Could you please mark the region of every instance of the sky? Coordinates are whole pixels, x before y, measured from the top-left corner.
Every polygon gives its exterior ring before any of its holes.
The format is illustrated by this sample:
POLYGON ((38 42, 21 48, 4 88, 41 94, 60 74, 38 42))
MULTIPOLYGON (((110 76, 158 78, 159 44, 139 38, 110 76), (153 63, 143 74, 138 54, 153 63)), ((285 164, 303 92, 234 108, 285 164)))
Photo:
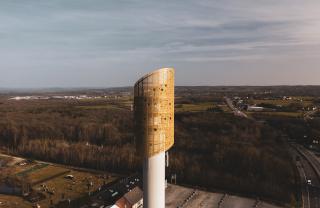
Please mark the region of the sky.
POLYGON ((0 0, 0 88, 89 87, 109 87, 132 86, 138 78, 150 71, 164 67, 174 67, 176 71, 176 85, 320 85, 320 0, 167 0, 160 1, 146 0, 12 0, 0 0))

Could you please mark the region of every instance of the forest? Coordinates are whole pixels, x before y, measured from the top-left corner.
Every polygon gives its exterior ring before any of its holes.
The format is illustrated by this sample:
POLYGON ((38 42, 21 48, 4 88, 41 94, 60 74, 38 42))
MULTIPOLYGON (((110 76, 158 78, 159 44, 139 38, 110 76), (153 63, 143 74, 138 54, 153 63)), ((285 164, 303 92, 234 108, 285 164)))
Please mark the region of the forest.
MULTIPOLYGON (((178 184, 201 187, 208 190, 223 191, 272 200, 281 203, 290 203, 297 198, 299 187, 296 169, 287 149, 287 144, 283 137, 281 132, 270 125, 263 124, 248 119, 235 117, 233 114, 209 109, 203 112, 180 112, 175 114, 175 145, 170 151, 170 164, 167 175, 176 174, 178 184)), ((136 150, 133 132, 133 113, 127 108, 123 108, 120 100, 86 100, 82 101, 66 100, 9 101, 4 98, 0 103, 0 145, 3 152, 30 158, 83 167, 110 171, 127 174, 141 171, 141 165, 136 150)), ((176 103, 185 103, 188 99, 182 98, 176 103)), ((216 103, 222 102, 221 97, 217 96, 216 103)), ((206 95, 202 100, 209 100, 206 95)))

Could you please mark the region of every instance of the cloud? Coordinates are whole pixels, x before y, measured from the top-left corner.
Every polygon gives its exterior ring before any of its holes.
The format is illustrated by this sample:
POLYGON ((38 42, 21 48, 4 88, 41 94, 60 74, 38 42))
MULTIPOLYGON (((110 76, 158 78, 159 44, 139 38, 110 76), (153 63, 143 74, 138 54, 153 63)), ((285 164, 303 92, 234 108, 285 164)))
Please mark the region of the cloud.
MULTIPOLYGON (((133 84, 137 75, 162 66, 178 66, 177 71, 188 71, 184 77, 180 77, 178 83, 216 85, 216 80, 209 81, 206 77, 219 76, 225 79, 226 71, 231 70, 246 82, 245 69, 250 62, 251 73, 257 77, 257 82, 264 82, 259 75, 263 69, 272 74, 279 70, 302 70, 301 65, 291 62, 299 57, 301 63, 319 64, 320 48, 320 2, 316 0, 303 1, 297 0, 245 0, 241 1, 233 0, 213 1, 209 0, 191 1, 161 1, 115 0, 111 1, 97 0, 50 0, 22 2, 18 0, 0 2, 0 55, 3 59, 0 63, 0 87, 84 86, 116 86, 133 84), (192 74, 199 74, 200 68, 202 76, 192 80, 192 74), (236 62, 240 69, 233 71, 234 65, 227 62, 236 62), (271 66, 268 70, 261 66, 267 64, 271 66), (117 78, 110 78, 110 74, 117 78), (219 66, 218 70, 212 68, 219 66)), ((292 77, 292 84, 303 81, 307 84, 319 84, 309 77, 300 77, 292 77)), ((243 82, 235 81, 234 85, 243 82)), ((314 72, 314 68, 307 69, 314 72)))

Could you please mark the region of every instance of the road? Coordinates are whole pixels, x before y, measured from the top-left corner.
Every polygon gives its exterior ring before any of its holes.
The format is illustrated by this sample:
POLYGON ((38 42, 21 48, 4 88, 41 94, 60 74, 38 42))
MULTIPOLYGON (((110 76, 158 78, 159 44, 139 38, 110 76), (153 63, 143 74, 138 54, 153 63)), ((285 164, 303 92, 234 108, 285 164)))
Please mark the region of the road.
POLYGON ((310 111, 304 114, 304 119, 306 120, 310 119, 314 119, 313 118, 312 116, 319 111, 318 110, 317 108, 316 110, 310 111))
POLYGON ((320 172, 320 163, 316 164, 315 162, 317 162, 313 156, 308 152, 308 150, 303 147, 299 145, 293 145, 294 147, 292 153, 295 158, 298 156, 300 160, 296 161, 297 163, 297 167, 299 171, 302 183, 302 196, 303 206, 301 207, 308 208, 320 208, 320 175, 318 175, 320 172), (311 180, 312 184, 310 185, 307 184, 307 180, 311 180))
POLYGON ((248 116, 244 113, 238 109, 234 106, 232 100, 230 98, 226 97, 225 98, 226 102, 229 108, 233 111, 235 116, 244 117, 244 118, 248 118, 248 116))
MULTIPOLYGON (((302 208, 320 208, 320 159, 318 158, 311 152, 305 148, 299 145, 293 145, 292 153, 295 159, 298 155, 300 159, 296 164, 301 177, 302 187, 302 208), (311 180, 312 184, 311 185, 307 184, 307 180, 311 180)), ((246 118, 248 118, 248 116, 235 107, 231 99, 227 97, 225 97, 226 102, 228 106, 234 113, 234 115, 246 118)), ((310 111, 304 115, 304 119, 312 119, 312 115, 318 111, 310 111)))

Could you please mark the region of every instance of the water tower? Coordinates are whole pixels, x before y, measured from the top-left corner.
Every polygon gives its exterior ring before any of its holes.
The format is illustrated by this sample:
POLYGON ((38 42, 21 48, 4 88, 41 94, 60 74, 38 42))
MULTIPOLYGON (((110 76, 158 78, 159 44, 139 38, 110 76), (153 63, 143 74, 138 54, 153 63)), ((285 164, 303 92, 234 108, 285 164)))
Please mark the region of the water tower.
POLYGON ((174 69, 170 68, 162 68, 146 75, 137 81, 134 87, 134 108, 135 128, 136 142, 139 153, 142 153, 143 159, 143 188, 144 208, 165 208, 165 180, 166 152, 174 143, 174 69))

